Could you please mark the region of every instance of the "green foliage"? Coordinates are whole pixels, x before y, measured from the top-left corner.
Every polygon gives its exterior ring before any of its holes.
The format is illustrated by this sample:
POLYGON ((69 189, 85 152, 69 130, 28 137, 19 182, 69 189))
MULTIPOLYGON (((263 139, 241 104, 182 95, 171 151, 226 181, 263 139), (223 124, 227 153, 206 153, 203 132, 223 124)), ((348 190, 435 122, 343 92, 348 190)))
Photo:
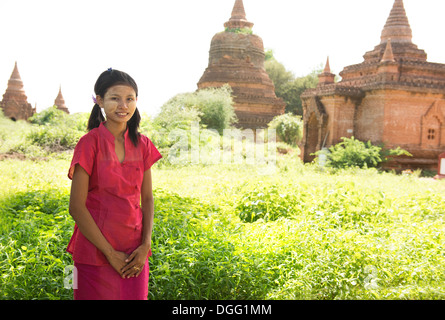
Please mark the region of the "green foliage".
POLYGON ((251 28, 227 28, 229 27, 225 28, 225 32, 240 34, 253 34, 253 32, 251 28))
POLYGON ((300 95, 307 89, 316 87, 318 83, 318 75, 323 69, 321 65, 316 68, 308 75, 301 77, 295 77, 293 73, 289 71, 279 62, 273 57, 273 51, 269 50, 266 53, 265 69, 275 86, 275 92, 277 96, 283 99, 286 104, 286 113, 292 113, 298 115, 302 115, 303 113, 300 95))
MULTIPOLYGON (((212 88, 204 89, 191 93, 178 94, 162 106, 159 114, 147 126, 150 139, 161 149, 166 149, 178 144, 178 138, 181 138, 180 144, 184 144, 183 148, 189 148, 192 140, 191 135, 191 126, 198 125, 202 136, 208 136, 212 134, 206 132, 206 128, 218 131, 221 135, 224 129, 231 127, 237 120, 233 107, 232 92, 230 86, 226 85, 220 88, 212 88), (185 132, 186 137, 182 137, 185 132)), ((201 145, 206 142, 198 140, 201 145)))
POLYGON ((53 106, 33 115, 33 116, 28 119, 30 123, 41 125, 49 124, 54 125, 58 124, 59 123, 64 120, 67 114, 61 110, 57 109, 57 107, 53 106))
POLYGON ((68 214, 67 206, 69 193, 65 190, 50 189, 18 193, 13 196, 2 201, 1 218, 7 220, 2 225, 0 236, 0 285, 2 289, 0 299, 71 299, 70 291, 63 288, 64 267, 72 263, 69 255, 64 252, 63 244, 72 232, 73 223, 68 214))
POLYGON ((27 138, 31 144, 47 148, 47 150, 58 151, 73 149, 76 145, 79 140, 85 133, 84 131, 73 130, 68 128, 64 126, 55 126, 46 125, 35 128, 27 137, 27 138))
POLYGON ((273 50, 269 49, 267 50, 265 50, 265 61, 270 61, 268 60, 274 59, 273 50))
POLYGON ((44 110, 32 116, 29 120, 31 122, 21 121, 14 122, 5 118, 0 118, 0 154, 19 154, 32 159, 38 159, 52 157, 63 157, 66 155, 60 152, 73 149, 82 135, 86 134, 86 129, 89 115, 86 113, 78 113, 69 115, 54 106, 44 110))
POLYGON ((303 135, 303 124, 301 116, 297 116, 289 113, 285 113, 285 114, 277 116, 269 123, 268 128, 275 129, 278 136, 282 141, 292 146, 296 146, 301 140, 303 135))
MULTIPOLYGON (((444 254, 445 228, 443 217, 445 210, 445 186, 444 182, 379 172, 375 169, 343 169, 331 174, 321 174, 314 165, 303 165, 287 157, 285 162, 280 162, 276 175, 257 176, 255 168, 244 166, 228 166, 173 168, 153 168, 155 208, 155 216, 150 263, 149 299, 157 300, 204 299, 209 300, 224 299, 254 300, 269 299, 348 299, 359 300, 376 299, 443 300, 445 296, 444 254)), ((71 256, 65 252, 74 224, 68 212, 69 181, 66 177, 69 160, 43 162, 0 160, 0 180, 9 182, 0 185, 0 299, 72 299, 72 290, 64 288, 65 268, 72 265, 71 256)))
POLYGON ((199 90, 191 95, 186 96, 184 101, 186 105, 195 106, 201 114, 200 115, 201 124, 210 129, 216 129, 221 135, 224 129, 228 128, 237 121, 237 118, 233 107, 232 90, 229 85, 225 85, 220 88, 211 88, 199 90))
POLYGON ((276 185, 266 187, 261 186, 244 194, 240 203, 236 206, 236 210, 239 214, 240 219, 245 222, 254 222, 260 219, 263 221, 274 221, 280 218, 284 218, 288 217, 292 214, 292 210, 295 200, 292 194, 282 193, 276 185))
POLYGON ((236 121, 236 116, 233 107, 233 101, 231 95, 231 88, 227 85, 220 88, 212 88, 204 89, 191 93, 180 94, 171 99, 162 107, 159 115, 155 118, 154 122, 169 131, 175 128, 189 128, 190 124, 197 121, 208 128, 215 129, 221 133, 223 129, 227 128, 236 121))
POLYGON ((185 100, 187 96, 192 95, 189 93, 187 94, 179 94, 172 98, 166 103, 162 106, 159 114, 154 118, 153 123, 157 127, 165 129, 166 132, 169 132, 176 128, 183 129, 188 129, 193 122, 199 122, 201 114, 195 105, 187 105, 184 100, 185 100))
POLYGON ((377 167, 382 163, 386 161, 391 157, 402 155, 411 156, 408 152, 398 147, 397 149, 385 150, 379 146, 372 145, 370 141, 366 142, 366 143, 355 139, 354 137, 348 138, 343 137, 341 142, 330 147, 328 152, 322 150, 315 153, 320 159, 320 155, 326 155, 326 166, 336 168, 344 168, 353 167, 366 168, 377 167))

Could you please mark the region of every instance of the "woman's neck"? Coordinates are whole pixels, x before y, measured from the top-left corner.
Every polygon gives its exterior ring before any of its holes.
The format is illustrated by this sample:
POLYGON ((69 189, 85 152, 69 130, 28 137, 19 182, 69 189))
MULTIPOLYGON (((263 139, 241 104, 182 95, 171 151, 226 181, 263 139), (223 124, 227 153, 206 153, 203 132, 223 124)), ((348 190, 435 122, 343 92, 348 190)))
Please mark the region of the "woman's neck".
POLYGON ((121 138, 123 137, 125 132, 127 129, 127 124, 125 123, 115 123, 108 121, 106 121, 104 125, 113 135, 116 138, 121 138))

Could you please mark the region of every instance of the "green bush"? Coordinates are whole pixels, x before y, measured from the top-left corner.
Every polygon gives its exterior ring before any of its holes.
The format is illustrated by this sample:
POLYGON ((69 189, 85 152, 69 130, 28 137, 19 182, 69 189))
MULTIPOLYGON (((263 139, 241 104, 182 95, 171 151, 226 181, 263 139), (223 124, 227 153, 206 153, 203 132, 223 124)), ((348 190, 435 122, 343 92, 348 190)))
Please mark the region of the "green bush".
POLYGON ((175 128, 190 129, 190 124, 194 122, 200 122, 201 125, 210 129, 215 129, 222 134, 223 130, 236 122, 236 116, 233 107, 233 101, 231 95, 231 88, 227 85, 221 88, 211 88, 200 90, 196 92, 180 94, 174 97, 161 107, 161 112, 154 118, 154 124, 165 129, 168 133, 175 128))
POLYGON ((69 115, 55 107, 50 107, 30 117, 29 122, 21 120, 13 122, 13 121, 4 117, 0 117, 0 154, 5 154, 20 155, 32 159, 41 159, 51 157, 66 157, 65 151, 73 149, 82 135, 86 134, 89 115, 88 113, 77 113, 69 115))
POLYGON ((72 293, 64 287, 64 273, 65 267, 72 264, 71 258, 65 251, 66 246, 74 225, 72 220, 68 213, 68 201, 69 193, 65 190, 40 190, 18 193, 11 197, 3 200, 1 205, 0 216, 4 219, 0 235, 0 284, 1 290, 0 299, 23 299, 27 300, 72 299, 72 293))
POLYGON ((63 111, 58 109, 57 109, 56 105, 46 109, 40 112, 35 114, 27 120, 31 123, 41 125, 49 124, 54 125, 58 124, 64 120, 68 115, 63 111))
POLYGON ((43 125, 35 128, 28 134, 27 138, 31 144, 36 145, 47 148, 52 151, 61 151, 70 149, 74 149, 74 148, 79 140, 86 132, 82 131, 74 130, 68 127, 63 125, 59 126, 43 125))
POLYGON ((231 128, 229 127, 238 121, 233 107, 232 90, 229 85, 225 85, 220 88, 210 88, 199 90, 192 95, 189 96, 188 104, 196 106, 201 113, 200 117, 202 125, 210 129, 216 129, 221 135, 224 129, 231 128))
POLYGON ((254 222, 260 219, 264 221, 274 221, 280 218, 285 218, 293 215, 295 199, 294 195, 282 190, 276 185, 266 187, 259 187, 244 194, 242 196, 240 203, 236 206, 236 210, 238 213, 241 220, 245 222, 254 222))
POLYGON ((303 133, 303 123, 301 117, 302 116, 298 116, 288 113, 282 115, 276 116, 268 125, 270 129, 275 129, 278 137, 284 142, 292 146, 296 146, 301 141, 303 133))
POLYGON ((365 143, 352 137, 348 138, 343 137, 341 142, 330 147, 328 152, 324 150, 317 151, 315 154, 319 161, 321 156, 326 158, 326 166, 336 168, 344 168, 353 167, 366 168, 377 167, 382 163, 386 161, 391 157, 402 155, 411 156, 411 154, 400 148, 385 150, 382 147, 374 145, 369 141, 365 143))

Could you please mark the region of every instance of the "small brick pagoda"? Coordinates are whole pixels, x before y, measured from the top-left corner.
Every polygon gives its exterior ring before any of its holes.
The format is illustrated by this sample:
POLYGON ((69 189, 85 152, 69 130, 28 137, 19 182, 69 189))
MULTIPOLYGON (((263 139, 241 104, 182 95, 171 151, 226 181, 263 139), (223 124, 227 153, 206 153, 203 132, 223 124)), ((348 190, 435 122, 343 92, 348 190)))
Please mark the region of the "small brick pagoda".
POLYGON ((62 94, 61 88, 60 86, 58 95, 56 98, 54 104, 57 108, 58 109, 63 111, 69 114, 69 111, 65 103, 65 101, 62 94))
POLYGON ((24 90, 24 86, 20 76, 16 62, 12 73, 10 78, 8 82, 8 86, 1 102, 0 101, 0 106, 5 116, 15 121, 18 120, 26 120, 33 115, 37 111, 27 102, 27 97, 24 90))
POLYGON ((301 145, 301 158, 307 162, 313 160, 312 153, 340 142, 342 137, 352 137, 364 141, 370 141, 375 144, 384 143, 386 148, 395 148, 399 146, 411 153, 412 157, 397 157, 387 166, 394 168, 413 168, 436 169, 438 156, 445 148, 445 64, 427 62, 427 54, 412 43, 412 31, 403 4, 403 0, 395 0, 394 4, 381 35, 381 42, 373 50, 366 53, 362 63, 345 67, 340 74, 342 78, 341 82, 334 83, 335 75, 331 73, 328 60, 323 73, 319 75, 318 88, 306 90, 301 96, 303 104, 304 136, 301 145))
POLYGON ((253 26, 252 22, 247 21, 242 0, 236 0, 230 20, 224 24, 225 31, 215 35, 212 40, 209 55, 209 64, 198 84, 198 89, 213 87, 221 87, 226 84, 230 85, 233 91, 234 106, 235 112, 239 120, 237 127, 251 129, 266 128, 268 123, 276 116, 285 113, 285 102, 275 96, 275 88, 264 68, 265 56, 263 42, 260 37, 249 32, 253 26))

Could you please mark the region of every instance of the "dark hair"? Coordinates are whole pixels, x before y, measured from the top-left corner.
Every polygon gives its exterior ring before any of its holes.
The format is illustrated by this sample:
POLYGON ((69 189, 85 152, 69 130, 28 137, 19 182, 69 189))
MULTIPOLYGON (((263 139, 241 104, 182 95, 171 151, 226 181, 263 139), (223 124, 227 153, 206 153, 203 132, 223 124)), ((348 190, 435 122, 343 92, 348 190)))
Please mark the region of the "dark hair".
MULTIPOLYGON (((95 94, 103 98, 110 87, 117 85, 127 85, 133 88, 136 94, 136 98, 138 95, 138 88, 136 83, 133 78, 126 73, 118 70, 114 70, 110 68, 99 76, 94 87, 95 94)), ((140 135, 138 131, 141 118, 138 109, 136 108, 135 112, 131 119, 127 123, 127 129, 132 142, 136 147, 138 144, 140 135)), ((105 119, 102 113, 100 106, 96 103, 93 108, 89 118, 87 127, 88 131, 98 127, 105 119)))

